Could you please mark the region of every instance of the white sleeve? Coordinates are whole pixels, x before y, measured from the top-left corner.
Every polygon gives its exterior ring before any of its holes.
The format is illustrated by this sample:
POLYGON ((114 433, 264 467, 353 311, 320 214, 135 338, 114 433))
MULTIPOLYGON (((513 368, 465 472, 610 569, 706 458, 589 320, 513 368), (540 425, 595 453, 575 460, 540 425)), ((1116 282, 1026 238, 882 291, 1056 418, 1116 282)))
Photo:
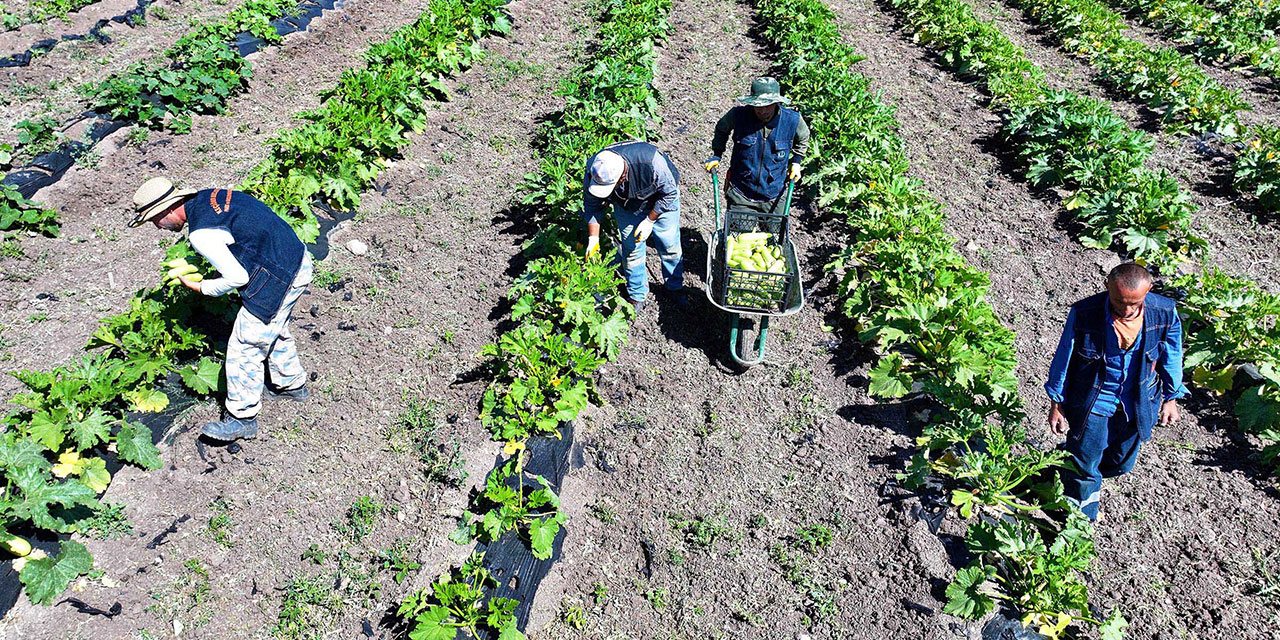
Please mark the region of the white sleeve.
POLYGON ((209 261, 221 277, 202 281, 201 292, 209 296, 221 296, 248 283, 249 276, 243 267, 229 250, 229 245, 234 243, 234 239, 226 229, 200 229, 191 232, 188 238, 194 249, 209 261))

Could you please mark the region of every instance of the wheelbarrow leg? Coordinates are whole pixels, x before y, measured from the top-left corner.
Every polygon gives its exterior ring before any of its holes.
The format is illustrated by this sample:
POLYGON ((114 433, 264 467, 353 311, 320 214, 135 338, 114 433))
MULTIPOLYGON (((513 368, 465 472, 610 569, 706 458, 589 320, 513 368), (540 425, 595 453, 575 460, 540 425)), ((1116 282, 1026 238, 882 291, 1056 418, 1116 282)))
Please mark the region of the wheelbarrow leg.
POLYGON ((746 354, 740 353, 740 318, 739 314, 733 314, 731 324, 729 343, 730 352, 734 361, 743 367, 750 367, 763 361, 765 357, 765 347, 769 322, 769 316, 761 316, 754 347, 755 357, 750 359, 746 354))

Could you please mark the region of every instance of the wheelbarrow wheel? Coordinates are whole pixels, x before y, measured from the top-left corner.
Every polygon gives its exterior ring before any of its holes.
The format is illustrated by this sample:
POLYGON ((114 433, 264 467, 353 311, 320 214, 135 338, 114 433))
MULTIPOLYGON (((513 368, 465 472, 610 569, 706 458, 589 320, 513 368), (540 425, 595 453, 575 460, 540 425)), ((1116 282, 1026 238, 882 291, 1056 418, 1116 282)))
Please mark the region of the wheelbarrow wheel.
POLYGON ((744 318, 737 314, 733 314, 731 322, 729 345, 730 353, 735 363, 744 370, 762 362, 765 357, 765 348, 769 323, 769 316, 759 316, 758 320, 750 316, 744 318))

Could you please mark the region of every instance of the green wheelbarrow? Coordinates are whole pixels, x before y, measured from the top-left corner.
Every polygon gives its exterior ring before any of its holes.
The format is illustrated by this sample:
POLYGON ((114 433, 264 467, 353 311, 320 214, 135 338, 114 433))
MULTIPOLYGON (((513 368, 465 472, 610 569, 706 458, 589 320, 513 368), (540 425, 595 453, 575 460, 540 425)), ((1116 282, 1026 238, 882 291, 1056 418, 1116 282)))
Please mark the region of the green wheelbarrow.
POLYGON ((708 246, 706 295, 712 305, 731 315, 729 350, 734 361, 745 368, 764 361, 770 318, 795 314, 803 307, 804 299, 799 264, 789 230, 789 213, 794 182, 788 181, 780 213, 733 209, 722 212, 719 203, 720 188, 717 171, 712 171, 714 223, 712 236, 708 246), (753 326, 756 334, 754 340, 749 337, 753 326), (753 254, 746 251, 744 244, 755 250, 753 254))

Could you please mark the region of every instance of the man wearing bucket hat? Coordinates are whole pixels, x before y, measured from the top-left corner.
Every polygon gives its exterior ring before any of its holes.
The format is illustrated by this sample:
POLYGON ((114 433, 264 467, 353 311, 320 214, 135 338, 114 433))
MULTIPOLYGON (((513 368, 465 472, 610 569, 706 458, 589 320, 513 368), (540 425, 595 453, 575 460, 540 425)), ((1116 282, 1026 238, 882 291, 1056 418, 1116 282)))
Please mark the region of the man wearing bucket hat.
POLYGON ((583 213, 588 232, 586 256, 590 257, 599 251, 600 219, 611 204, 621 237, 618 249, 618 259, 626 280, 627 297, 638 313, 645 305, 649 287, 646 266, 646 242, 652 235, 659 252, 665 289, 679 308, 687 308, 689 303, 683 291, 683 265, 680 232, 678 171, 667 155, 648 142, 628 141, 607 146, 589 159, 584 180, 583 213))
POLYGON ((128 226, 136 227, 148 222, 161 229, 177 232, 188 226, 188 238, 193 248, 209 261, 220 277, 197 282, 182 276, 184 286, 209 296, 221 296, 238 289, 242 303, 227 343, 226 358, 227 393, 224 419, 203 425, 202 434, 215 440, 226 441, 256 437, 258 431, 257 416, 264 387, 264 361, 269 369, 276 395, 300 401, 309 398, 305 374, 287 324, 293 308, 312 278, 312 259, 290 226, 265 204, 245 193, 223 189, 190 190, 177 188, 167 178, 159 177, 146 181, 134 194, 135 216, 128 226))
POLYGON ((781 95, 778 81, 771 77, 761 77, 752 82, 750 94, 739 98, 739 105, 732 108, 717 122, 712 141, 712 157, 705 162, 706 171, 716 170, 732 133, 734 145, 725 194, 730 208, 772 213, 789 180, 799 180, 801 165, 808 148, 810 137, 809 129, 801 114, 785 106, 791 101, 781 95))

